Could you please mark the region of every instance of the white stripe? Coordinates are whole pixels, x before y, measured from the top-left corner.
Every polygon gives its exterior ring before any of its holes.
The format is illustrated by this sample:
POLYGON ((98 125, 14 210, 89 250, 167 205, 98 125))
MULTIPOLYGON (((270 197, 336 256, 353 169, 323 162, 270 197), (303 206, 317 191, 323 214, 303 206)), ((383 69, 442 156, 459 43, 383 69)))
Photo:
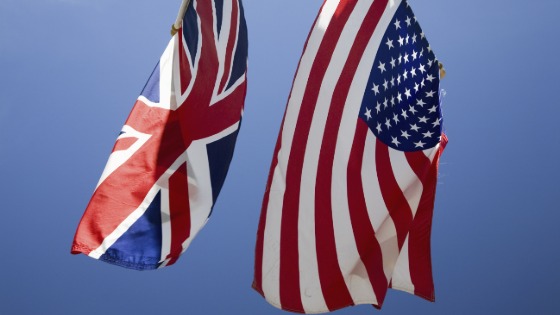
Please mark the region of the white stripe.
POLYGON ((172 81, 173 77, 174 61, 174 56, 178 45, 176 45, 177 39, 177 35, 175 35, 170 41, 164 52, 160 58, 159 66, 160 68, 159 89, 160 97, 159 103, 146 102, 147 106, 160 107, 166 109, 172 109, 177 106, 174 106, 175 98, 172 98, 173 93, 172 88, 173 86, 172 81))
POLYGON ((412 212, 412 218, 416 214, 423 190, 421 179, 418 178, 410 166, 404 152, 389 148, 389 154, 391 166, 396 180, 407 201, 412 212))
MULTIPOLYGON (((279 289, 280 237, 283 197, 285 190, 285 176, 296 124, 307 81, 315 58, 323 38, 325 29, 318 26, 324 23, 328 24, 335 11, 338 1, 327 1, 324 6, 310 35, 295 78, 287 108, 281 139, 281 147, 278 153, 278 165, 272 170, 273 174, 267 209, 267 215, 263 241, 262 284, 263 293, 267 301, 276 306, 281 308, 279 289)), ((301 291, 305 294, 305 290, 301 291)))
POLYGON ((169 186, 169 181, 162 182, 161 193, 161 212, 162 234, 162 245, 161 250, 160 263, 164 261, 170 253, 171 245, 171 224, 170 219, 169 186))
POLYGON ((413 283, 412 283, 409 265, 409 254, 408 249, 409 237, 407 236, 402 248, 395 267, 392 277, 392 288, 398 290, 404 291, 413 294, 415 288, 413 283))

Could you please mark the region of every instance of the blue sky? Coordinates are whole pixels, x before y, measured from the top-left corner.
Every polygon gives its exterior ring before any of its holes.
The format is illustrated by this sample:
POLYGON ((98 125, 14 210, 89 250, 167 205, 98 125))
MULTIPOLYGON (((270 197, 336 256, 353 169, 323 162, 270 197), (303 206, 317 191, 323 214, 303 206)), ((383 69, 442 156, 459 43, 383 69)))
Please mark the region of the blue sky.
MULTIPOLYGON (((2 203, 0 226, 0 314, 282 314, 251 289, 256 229, 269 165, 293 77, 308 32, 322 0, 244 1, 249 31, 249 85, 244 119, 231 169, 210 221, 176 266, 153 272, 136 272, 105 264, 83 256, 71 256, 69 251, 75 229, 103 169, 115 139, 134 102, 169 39, 169 30, 181 1, 0 0, 0 199, 2 203)), ((444 63, 448 73, 441 86, 448 92, 444 102, 445 126, 450 142, 442 158, 432 237, 433 262, 437 303, 431 303, 397 291, 389 292, 382 314, 551 314, 560 308, 560 252, 559 160, 560 135, 555 118, 560 115, 558 42, 560 1, 481 1, 409 0, 438 58, 444 63)), ((366 305, 344 309, 334 314, 369 314, 379 312, 366 305)))

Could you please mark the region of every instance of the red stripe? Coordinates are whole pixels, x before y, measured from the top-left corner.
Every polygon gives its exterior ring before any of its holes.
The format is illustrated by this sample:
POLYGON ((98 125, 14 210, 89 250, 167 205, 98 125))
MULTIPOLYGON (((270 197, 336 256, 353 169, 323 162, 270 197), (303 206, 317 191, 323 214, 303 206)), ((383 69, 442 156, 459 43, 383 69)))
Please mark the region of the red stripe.
POLYGON ((433 213, 437 180, 438 161, 441 153, 444 149, 440 148, 432 163, 421 151, 407 153, 406 155, 409 163, 421 181, 423 186, 423 190, 418 209, 411 226, 409 234, 409 267, 412 282, 415 288, 415 294, 431 301, 435 301, 434 285, 433 280, 431 260, 431 234, 433 213))
POLYGON ((394 175, 389 155, 389 147, 377 139, 376 144, 376 166, 379 185, 383 199, 387 207, 389 213, 395 225, 397 236, 399 249, 401 249, 406 239, 413 218, 411 210, 407 200, 399 186, 394 175))
POLYGON ((299 275, 298 224, 301 175, 304 155, 313 114, 315 109, 320 87, 331 59, 342 30, 355 4, 353 0, 350 4, 344 3, 338 6, 331 22, 327 29, 312 67, 297 122, 289 159, 289 163, 286 176, 286 190, 284 195, 281 228, 280 253, 280 300, 284 309, 304 312, 300 292, 299 275))
POLYGON ((191 227, 191 222, 189 196, 188 188, 187 165, 185 162, 178 169, 169 179, 169 206, 171 230, 171 240, 170 253, 167 258, 171 258, 170 262, 166 265, 171 265, 176 262, 183 250, 182 244, 187 240, 190 235, 191 227))
POLYGON ((316 211, 316 233, 319 274, 326 303, 330 310, 338 309, 354 303, 346 285, 339 265, 332 219, 332 212, 339 209, 332 209, 332 198, 331 193, 333 184, 332 171, 338 135, 345 104, 358 67, 367 46, 384 11, 388 1, 375 1, 370 7, 357 34, 345 65, 336 85, 330 105, 321 148, 318 169, 315 195, 316 211))
MULTIPOLYGON (((370 193, 364 191, 362 183, 361 173, 362 169, 364 150, 367 134, 369 130, 366 124, 360 119, 358 119, 357 127, 347 170, 348 178, 348 197, 352 226, 358 251, 366 269, 376 297, 378 307, 382 306, 387 290, 388 284, 383 267, 383 256, 369 217, 364 194, 370 193)), ((366 161, 366 163, 373 163, 373 161, 366 161)))
POLYGON ((425 155, 423 151, 416 151, 412 152, 406 152, 405 155, 407 159, 409 165, 415 174, 420 180, 423 184, 423 181, 426 177, 426 173, 430 170, 431 162, 429 158, 425 155))
POLYGON ((224 68, 224 72, 221 81, 219 89, 220 93, 224 91, 225 87, 230 75, 231 67, 233 60, 232 56, 234 52, 234 47, 235 47, 238 25, 238 4, 236 0, 232 0, 232 5, 231 24, 225 60, 224 68))

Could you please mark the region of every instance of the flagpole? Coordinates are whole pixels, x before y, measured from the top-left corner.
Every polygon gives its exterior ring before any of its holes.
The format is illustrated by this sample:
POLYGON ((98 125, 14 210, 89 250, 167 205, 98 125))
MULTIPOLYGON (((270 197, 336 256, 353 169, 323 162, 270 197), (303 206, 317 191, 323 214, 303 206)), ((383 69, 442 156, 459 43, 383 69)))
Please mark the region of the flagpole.
POLYGON ((177 32, 181 26, 183 19, 184 16, 188 6, 190 4, 190 0, 183 0, 180 8, 178 14, 177 18, 175 22, 172 26, 170 31, 172 36, 174 36, 177 32))

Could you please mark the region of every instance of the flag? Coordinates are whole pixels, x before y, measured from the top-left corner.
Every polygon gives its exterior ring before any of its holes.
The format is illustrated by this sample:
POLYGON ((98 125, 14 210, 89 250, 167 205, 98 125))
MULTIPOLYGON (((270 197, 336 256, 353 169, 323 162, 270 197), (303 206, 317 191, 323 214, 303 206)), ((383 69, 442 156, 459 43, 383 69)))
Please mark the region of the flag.
POLYGON ((274 154, 264 199, 257 235, 254 287, 269 303, 284 310, 306 313, 326 312, 357 304, 370 304, 381 307, 389 286, 434 301, 430 251, 430 235, 439 159, 447 140, 443 133, 439 97, 439 64, 407 2, 396 0, 325 0, 309 36, 295 78, 274 154))
POLYGON ((83 253, 93 258, 128 268, 140 270, 155 269, 175 263, 207 221, 224 182, 232 156, 241 121, 246 90, 247 53, 248 49, 246 25, 241 0, 191 0, 188 6, 178 33, 172 38, 136 102, 115 144, 108 162, 78 227, 71 250, 73 254, 83 253))

